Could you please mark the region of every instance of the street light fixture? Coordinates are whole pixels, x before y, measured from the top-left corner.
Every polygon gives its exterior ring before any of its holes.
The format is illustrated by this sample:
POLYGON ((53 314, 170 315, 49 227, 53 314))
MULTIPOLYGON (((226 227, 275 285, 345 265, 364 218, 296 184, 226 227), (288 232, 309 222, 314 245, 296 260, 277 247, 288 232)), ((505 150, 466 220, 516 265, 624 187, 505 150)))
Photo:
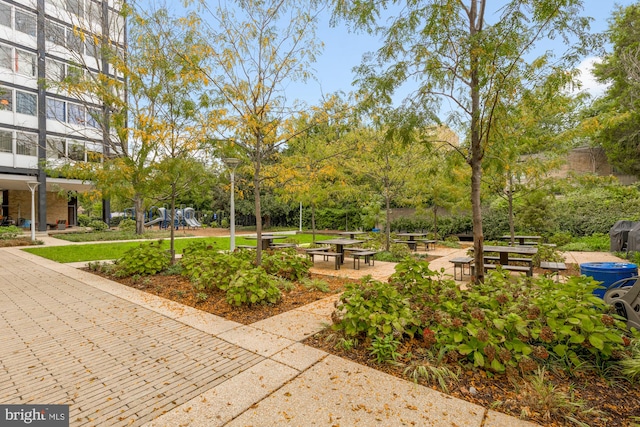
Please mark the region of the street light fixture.
POLYGON ((230 204, 230 250, 232 253, 235 249, 235 207, 234 203, 235 181, 235 171, 236 167, 241 163, 240 159, 234 158, 223 158, 222 160, 223 162, 229 170, 230 174, 231 187, 230 204))
POLYGON ((35 191, 38 186, 41 183, 34 181, 29 181, 31 182, 27 182, 27 184, 31 192, 31 240, 35 242, 35 191))

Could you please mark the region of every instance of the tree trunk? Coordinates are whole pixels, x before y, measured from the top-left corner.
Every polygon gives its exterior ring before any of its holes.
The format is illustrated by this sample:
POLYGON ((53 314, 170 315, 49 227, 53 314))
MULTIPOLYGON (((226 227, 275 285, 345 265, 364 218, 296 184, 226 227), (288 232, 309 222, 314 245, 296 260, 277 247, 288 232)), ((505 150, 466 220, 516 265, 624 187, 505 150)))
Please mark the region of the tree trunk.
POLYGON ((385 238, 386 240, 386 251, 390 251, 390 222, 391 224, 390 217, 390 197, 388 191, 387 191, 385 195, 385 199, 386 207, 385 205, 386 213, 385 238))
POLYGON ((174 229, 175 229, 174 225, 177 219, 176 214, 175 204, 176 196, 176 187, 175 182, 172 182, 171 189, 171 210, 173 219, 170 234, 170 247, 171 265, 174 265, 176 260, 175 257, 175 233, 174 229))
MULTIPOLYGON (((481 196, 482 165, 483 151, 480 129, 481 124, 480 111, 480 97, 479 60, 478 55, 481 51, 475 47, 475 38, 482 24, 483 16, 477 16, 478 0, 472 0, 469 17, 470 25, 470 34, 473 42, 468 48, 470 63, 471 121, 471 155, 469 162, 472 170, 471 181, 471 193, 474 253, 475 282, 484 282, 484 267, 483 254, 484 240, 482 223, 481 196)), ((485 1, 480 0, 481 4, 485 1)))
POLYGON ((434 227, 434 237, 437 241, 438 237, 438 221, 437 212, 438 208, 437 205, 434 205, 433 209, 434 227))
POLYGON ((261 159, 257 158, 255 163, 254 172, 254 200, 255 204, 256 226, 257 245, 256 250, 256 265, 259 266, 261 265, 262 252, 262 224, 261 209, 260 186, 260 160, 261 159))
POLYGON ((136 194, 134 197, 134 205, 136 225, 136 234, 140 235, 144 234, 144 217, 143 200, 140 195, 136 194))
POLYGON ((515 242, 515 228, 514 224, 513 203, 513 178, 511 173, 509 173, 509 184, 508 182, 509 188, 507 193, 508 201, 508 205, 509 213, 508 211, 509 219, 510 241, 510 245, 513 246, 515 242))
POLYGON ((312 242, 315 243, 316 235, 315 213, 315 203, 311 203, 311 210, 312 216, 311 220, 312 224, 311 223, 312 229, 312 242))

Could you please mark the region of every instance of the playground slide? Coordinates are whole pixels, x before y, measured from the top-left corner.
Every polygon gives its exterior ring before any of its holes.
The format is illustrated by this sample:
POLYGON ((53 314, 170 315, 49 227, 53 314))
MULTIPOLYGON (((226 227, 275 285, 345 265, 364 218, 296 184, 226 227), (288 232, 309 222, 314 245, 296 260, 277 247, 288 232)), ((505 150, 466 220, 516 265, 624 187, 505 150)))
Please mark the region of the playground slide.
POLYGON ((202 226, 202 224, 194 218, 184 218, 184 219, 189 227, 192 227, 197 228, 202 226))
POLYGON ((160 217, 158 218, 157 218, 145 223, 144 224, 145 227, 151 226, 155 224, 163 222, 164 220, 164 219, 160 217))

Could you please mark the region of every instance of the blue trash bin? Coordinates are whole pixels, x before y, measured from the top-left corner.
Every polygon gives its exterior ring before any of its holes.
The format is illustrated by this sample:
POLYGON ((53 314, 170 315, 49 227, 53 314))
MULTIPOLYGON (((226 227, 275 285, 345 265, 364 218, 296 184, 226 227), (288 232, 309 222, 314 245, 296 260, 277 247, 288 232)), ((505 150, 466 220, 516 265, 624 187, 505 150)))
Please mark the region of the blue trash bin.
POLYGON ((604 288, 594 290, 594 294, 603 299, 607 288, 614 283, 620 280, 634 276, 638 274, 637 264, 617 262, 591 262, 580 264, 580 271, 582 275, 589 276, 595 280, 601 282, 604 288))

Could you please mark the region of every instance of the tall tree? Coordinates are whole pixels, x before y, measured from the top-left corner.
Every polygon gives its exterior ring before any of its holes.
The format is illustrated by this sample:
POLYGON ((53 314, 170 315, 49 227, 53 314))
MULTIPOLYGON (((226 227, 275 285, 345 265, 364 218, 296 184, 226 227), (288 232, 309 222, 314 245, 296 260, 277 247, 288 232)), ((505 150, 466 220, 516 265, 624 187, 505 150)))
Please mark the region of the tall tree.
MULTIPOLYGON (((211 10, 204 1, 200 1, 201 13, 207 14, 210 25, 204 39, 208 41, 204 51, 210 62, 210 67, 203 70, 219 95, 223 98, 226 115, 226 129, 219 128, 213 139, 226 142, 240 148, 253 167, 253 180, 257 236, 259 243, 262 234, 261 199, 261 186, 264 180, 274 178, 264 173, 263 166, 295 135, 293 127, 287 126, 302 108, 288 99, 285 89, 288 82, 307 79, 310 75, 310 64, 321 47, 315 38, 315 27, 314 2, 301 2, 293 0, 239 0, 211 10)), ((257 244, 257 263, 261 263, 261 245, 257 244)))
MULTIPOLYGON (((495 108, 502 100, 530 83, 532 76, 549 72, 556 67, 570 69, 578 57, 591 42, 587 33, 589 19, 580 17, 581 0, 510 0, 490 17, 487 13, 488 0, 333 0, 336 17, 344 17, 352 21, 356 27, 382 35, 384 45, 359 68, 360 83, 365 92, 371 93, 370 102, 390 101, 395 90, 408 82, 417 82, 417 87, 404 101, 415 109, 425 111, 436 110, 440 101, 446 100, 455 106, 449 117, 453 124, 461 127, 462 133, 468 137, 468 150, 461 150, 471 170, 471 198, 473 225, 476 280, 484 281, 483 249, 484 237, 482 227, 481 197, 482 163, 486 152, 490 147, 495 108), (576 36, 577 44, 554 62, 534 60, 528 61, 537 41, 559 37, 566 43, 568 36, 576 36), (384 12, 387 26, 377 21, 384 12)), ((550 57, 552 52, 546 52, 542 57, 550 57)))
MULTIPOLYGON (((59 82, 53 82, 58 88, 84 100, 84 107, 104 137, 104 152, 100 162, 75 163, 68 162, 57 170, 64 175, 90 179, 105 197, 116 195, 133 203, 136 215, 136 230, 140 235, 144 230, 144 213, 150 200, 162 200, 174 192, 171 185, 162 187, 158 176, 160 162, 168 158, 183 157, 195 154, 206 130, 208 121, 201 120, 198 109, 208 107, 208 98, 202 90, 204 83, 200 70, 202 58, 194 41, 194 29, 180 20, 172 18, 165 9, 146 11, 124 6, 121 18, 126 17, 129 21, 127 56, 105 36, 100 40, 95 40, 109 60, 97 69, 83 63, 90 71, 82 74, 71 73, 59 82), (95 103, 105 105, 104 111, 95 110, 95 103), (176 55, 178 49, 182 54, 176 55)), ((86 56, 78 55, 78 61, 87 61, 86 56)), ((164 171, 178 172, 176 168, 165 168, 164 171)))
POLYGON ((626 7, 619 7, 613 14, 607 34, 614 50, 603 57, 602 63, 594 65, 594 74, 602 83, 610 83, 603 97, 596 104, 601 129, 598 138, 611 162, 622 171, 640 177, 640 13, 640 2, 626 7))

